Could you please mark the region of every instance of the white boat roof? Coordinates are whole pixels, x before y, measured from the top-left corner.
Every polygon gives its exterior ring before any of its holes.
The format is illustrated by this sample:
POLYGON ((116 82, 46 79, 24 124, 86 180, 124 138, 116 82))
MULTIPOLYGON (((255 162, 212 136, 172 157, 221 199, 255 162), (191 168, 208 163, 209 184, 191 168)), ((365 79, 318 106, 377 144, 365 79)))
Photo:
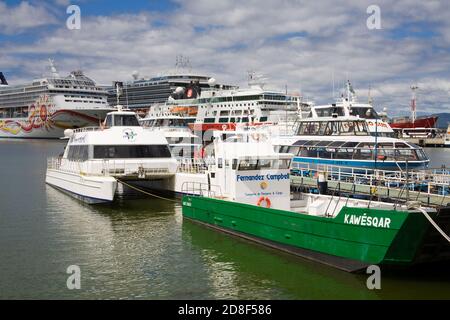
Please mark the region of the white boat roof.
POLYGON ((162 132, 158 131, 147 130, 141 127, 121 127, 117 126, 102 130, 100 127, 79 129, 75 131, 69 141, 69 145, 147 145, 167 145, 168 143, 162 132))

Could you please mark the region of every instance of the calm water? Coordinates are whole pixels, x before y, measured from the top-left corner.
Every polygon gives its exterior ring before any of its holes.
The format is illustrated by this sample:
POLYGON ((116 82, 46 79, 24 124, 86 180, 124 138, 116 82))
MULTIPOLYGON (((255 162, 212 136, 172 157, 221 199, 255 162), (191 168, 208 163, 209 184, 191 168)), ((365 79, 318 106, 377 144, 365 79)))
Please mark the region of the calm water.
MULTIPOLYGON (((313 299, 336 298, 367 299, 406 298, 450 298, 450 271, 423 270, 398 274, 383 274, 381 291, 368 291, 365 276, 348 274, 322 265, 297 258, 227 236, 183 220, 180 205, 155 199, 137 199, 114 203, 110 206, 87 206, 46 185, 44 179, 47 156, 60 154, 64 144, 58 141, 0 141, 0 298, 60 298, 69 299, 92 298, 177 299, 313 299), (78 265, 81 269, 81 290, 68 290, 66 268, 71 265, 78 265)), ((450 149, 430 149, 433 159, 433 166, 450 165, 450 149)))

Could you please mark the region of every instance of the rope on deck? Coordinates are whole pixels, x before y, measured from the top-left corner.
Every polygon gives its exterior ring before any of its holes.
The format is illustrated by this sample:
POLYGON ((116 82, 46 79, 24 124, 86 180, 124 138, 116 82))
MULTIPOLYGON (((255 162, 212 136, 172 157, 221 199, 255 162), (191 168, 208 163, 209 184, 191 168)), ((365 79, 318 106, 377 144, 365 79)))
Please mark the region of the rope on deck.
POLYGON ((419 207, 414 208, 418 210, 419 210, 428 220, 439 233, 450 243, 450 237, 446 234, 445 233, 436 223, 424 209, 419 207))
POLYGON ((168 198, 162 197, 144 190, 131 185, 123 181, 116 178, 117 181, 122 184, 130 188, 142 193, 159 199, 168 201, 176 203, 180 203, 180 201, 168 198))

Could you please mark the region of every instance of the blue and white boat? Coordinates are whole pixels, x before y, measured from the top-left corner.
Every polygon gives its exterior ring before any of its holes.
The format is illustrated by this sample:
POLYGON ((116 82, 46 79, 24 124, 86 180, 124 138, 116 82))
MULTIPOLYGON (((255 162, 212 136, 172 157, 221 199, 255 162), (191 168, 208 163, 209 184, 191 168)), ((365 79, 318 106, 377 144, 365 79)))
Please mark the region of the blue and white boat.
POLYGON ((295 134, 291 136, 280 136, 274 139, 273 143, 277 152, 294 154, 293 165, 297 162, 302 163, 324 164, 328 165, 345 166, 356 168, 393 170, 420 169, 427 168, 430 160, 421 147, 399 139, 389 137, 373 136, 370 131, 366 120, 353 116, 308 118, 298 120, 294 129, 295 134))

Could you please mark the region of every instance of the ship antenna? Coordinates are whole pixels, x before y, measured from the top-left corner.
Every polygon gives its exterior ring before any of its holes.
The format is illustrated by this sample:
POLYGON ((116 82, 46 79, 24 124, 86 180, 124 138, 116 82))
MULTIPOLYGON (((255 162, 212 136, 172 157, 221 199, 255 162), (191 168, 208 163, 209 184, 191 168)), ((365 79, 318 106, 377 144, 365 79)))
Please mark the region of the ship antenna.
POLYGON ((411 88, 413 94, 412 95, 411 106, 411 110, 412 122, 415 123, 416 119, 416 101, 417 103, 416 91, 417 91, 419 87, 416 85, 412 85, 411 88))
POLYGON ((59 75, 55 66, 54 61, 53 59, 49 58, 48 60, 50 67, 51 72, 53 77, 60 77, 60 75, 59 75))

